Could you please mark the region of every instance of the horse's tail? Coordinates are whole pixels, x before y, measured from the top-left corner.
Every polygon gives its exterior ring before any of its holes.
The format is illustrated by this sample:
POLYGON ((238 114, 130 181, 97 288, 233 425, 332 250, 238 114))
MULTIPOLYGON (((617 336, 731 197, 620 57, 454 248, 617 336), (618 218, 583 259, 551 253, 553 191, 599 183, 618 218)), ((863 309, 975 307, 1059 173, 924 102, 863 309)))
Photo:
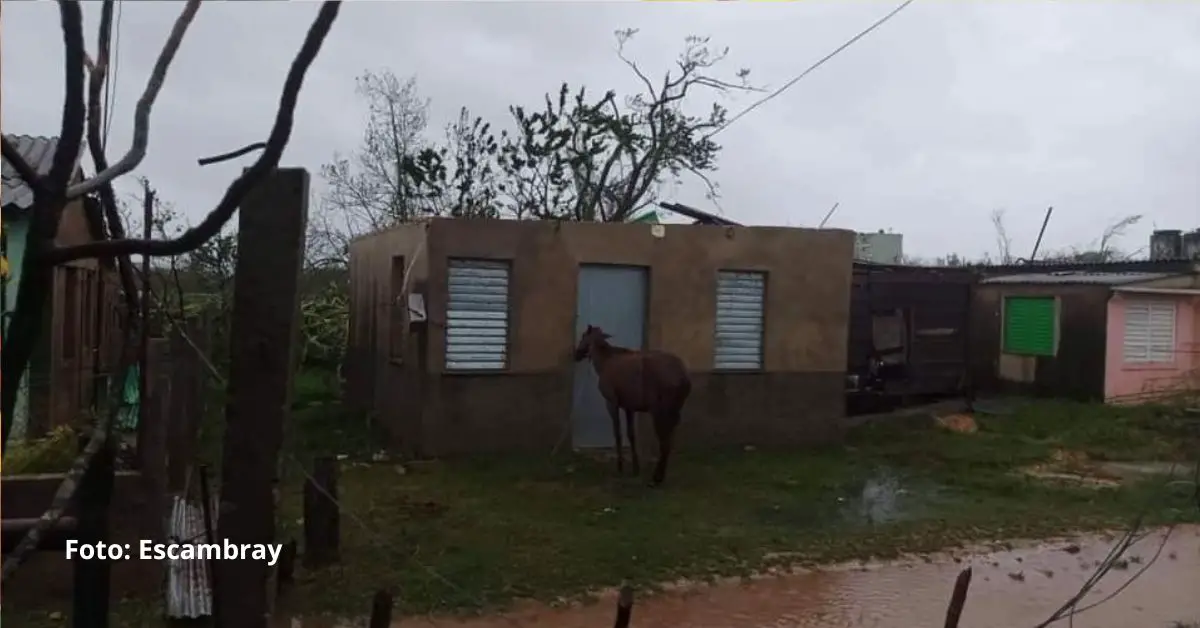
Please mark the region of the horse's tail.
POLYGON ((689 396, 692 388, 692 384, 689 376, 685 370, 677 383, 673 388, 673 398, 668 401, 668 405, 677 414, 681 411, 689 396))

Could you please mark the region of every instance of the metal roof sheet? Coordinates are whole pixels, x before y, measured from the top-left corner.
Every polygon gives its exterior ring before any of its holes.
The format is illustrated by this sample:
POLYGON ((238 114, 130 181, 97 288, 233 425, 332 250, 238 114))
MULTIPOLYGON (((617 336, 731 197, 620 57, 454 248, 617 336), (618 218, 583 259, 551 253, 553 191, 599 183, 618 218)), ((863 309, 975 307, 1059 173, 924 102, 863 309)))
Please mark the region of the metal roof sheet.
POLYGON ((1029 273, 991 277, 981 281, 985 284, 1084 284, 1116 286, 1141 282, 1173 276, 1173 273, 1129 272, 1062 271, 1057 272, 1029 273))
MULTIPOLYGON (((168 559, 168 576, 166 600, 167 616, 171 618, 198 618, 212 615, 212 592, 206 560, 198 558, 192 560, 168 559)), ((176 495, 168 525, 168 537, 173 542, 184 544, 206 543, 202 509, 197 505, 193 505, 176 495)))
MULTIPOLYGON (((5 134, 4 138, 14 145, 19 153, 38 175, 45 176, 50 171, 58 141, 58 137, 5 134)), ((28 209, 33 203, 33 191, 11 166, 6 159, 1 159, 0 178, 3 182, 0 186, 0 205, 6 208, 11 207, 22 210, 28 209)), ((78 166, 80 155, 76 155, 76 170, 78 166)))

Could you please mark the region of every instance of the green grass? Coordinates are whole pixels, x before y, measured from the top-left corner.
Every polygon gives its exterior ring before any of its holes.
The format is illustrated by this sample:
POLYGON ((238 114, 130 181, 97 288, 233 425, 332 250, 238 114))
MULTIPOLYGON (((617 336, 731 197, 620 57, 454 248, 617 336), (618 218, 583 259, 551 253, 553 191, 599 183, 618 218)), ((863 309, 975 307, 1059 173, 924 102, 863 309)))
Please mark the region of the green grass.
MULTIPOLYGON (((1102 490, 1048 485, 1013 473, 1017 467, 1047 459, 1057 448, 1083 451, 1093 458, 1112 460, 1184 460, 1189 454, 1184 421, 1155 408, 1117 409, 1081 404, 1037 402, 1017 407, 1008 416, 980 417, 981 431, 971 435, 893 425, 877 425, 856 431, 845 447, 816 451, 680 452, 665 488, 653 490, 632 479, 615 479, 612 464, 577 457, 509 456, 410 465, 404 475, 392 464, 349 464, 343 467, 343 565, 303 575, 291 603, 302 613, 362 614, 369 606, 369 594, 383 586, 397 591, 404 612, 459 612, 497 608, 520 596, 552 601, 586 596, 589 591, 628 582, 646 588, 671 580, 747 575, 771 566, 835 561, 934 550, 963 542, 995 538, 1042 537, 1071 531, 1117 527, 1148 506, 1152 521, 1197 520, 1187 487, 1164 496, 1161 480, 1102 490), (890 510, 862 502, 864 483, 880 477, 893 479, 905 490, 890 510)), ((298 512, 299 494, 296 488, 288 497, 289 518, 298 512)))
POLYGON ((78 438, 74 430, 67 427, 61 427, 40 438, 10 443, 5 447, 2 474, 8 476, 27 474, 64 473, 69 470, 79 451, 78 438))
MULTIPOLYGON (((1106 490, 1045 484, 1013 472, 1020 466, 1046 460, 1057 448, 1085 452, 1095 460, 1193 460, 1200 434, 1195 425, 1157 408, 1120 409, 1071 403, 1039 402, 1013 406, 1007 415, 979 416, 980 432, 968 435, 898 424, 865 426, 851 434, 845 446, 820 450, 679 452, 665 487, 653 490, 630 478, 615 478, 612 463, 573 456, 503 456, 411 464, 343 462, 340 488, 343 505, 341 565, 313 571, 301 571, 285 606, 300 614, 364 615, 373 591, 387 587, 396 593, 401 613, 475 612, 501 608, 518 597, 550 601, 586 599, 591 591, 628 582, 646 590, 677 579, 705 580, 725 576, 745 576, 769 568, 932 551, 970 541, 1054 536, 1066 532, 1120 527, 1145 508, 1152 523, 1200 520, 1187 485, 1166 491, 1160 479, 1106 490), (883 497, 864 499, 864 486, 881 479, 904 491, 879 490, 883 497)), ((323 396, 314 392, 308 404, 298 399, 294 451, 301 455, 371 452, 371 436, 353 431, 362 421, 325 405, 323 396)), ((283 520, 294 535, 300 513, 300 477, 288 478, 283 520)))

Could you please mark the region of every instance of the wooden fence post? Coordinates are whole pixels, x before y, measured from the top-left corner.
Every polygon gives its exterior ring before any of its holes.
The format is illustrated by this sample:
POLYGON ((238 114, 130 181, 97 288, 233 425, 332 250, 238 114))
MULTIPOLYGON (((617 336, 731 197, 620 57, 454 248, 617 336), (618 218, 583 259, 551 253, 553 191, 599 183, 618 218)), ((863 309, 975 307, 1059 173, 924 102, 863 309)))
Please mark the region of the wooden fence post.
POLYGON ((172 329, 167 341, 170 345, 171 359, 168 366, 171 391, 169 405, 170 417, 168 447, 168 489, 175 494, 182 493, 187 482, 188 472, 194 462, 196 431, 198 424, 198 399, 194 398, 195 382, 199 372, 198 359, 190 345, 183 340, 180 329, 172 329))
POLYGON ((305 480, 303 498, 304 538, 304 565, 311 567, 317 567, 336 562, 340 556, 340 508, 338 502, 338 463, 335 457, 318 457, 314 462, 312 475, 305 480))
POLYGON ((277 567, 277 595, 283 592, 286 587, 294 583, 294 574, 295 560, 297 552, 297 544, 295 539, 292 539, 282 545, 281 553, 277 567))
POLYGON ((630 585, 626 585, 621 588, 618 599, 617 613, 614 625, 614 628, 627 628, 630 626, 632 610, 634 599, 633 589, 630 585))
POLYGON ((393 597, 386 591, 380 590, 375 593, 372 602, 372 607, 369 619, 368 628, 389 628, 391 625, 391 618, 393 606, 393 597))
MULTIPOLYGON (((78 524, 76 537, 82 545, 109 541, 109 514, 114 478, 114 444, 110 441, 103 444, 80 483, 77 494, 78 524)), ((111 560, 75 560, 73 567, 73 597, 72 624, 77 628, 107 628, 109 624, 109 606, 111 575, 111 560)))
MULTIPOLYGON (((238 544, 265 544, 275 542, 280 454, 290 401, 298 330, 299 276, 303 257, 310 175, 304 169, 276 169, 246 196, 239 213, 238 247, 230 335, 230 366, 223 451, 218 529, 219 542, 238 544)), ((274 602, 273 570, 265 561, 251 560, 218 560, 218 613, 216 624, 224 628, 267 628, 274 602)))
POLYGON ((968 590, 972 575, 972 569, 969 567, 963 570, 957 577, 951 600, 947 610, 944 628, 957 628, 959 624, 960 619, 965 603, 968 590))
POLYGON ((166 522, 169 516, 168 481, 169 435, 171 428, 170 402, 172 381, 169 375, 171 363, 167 341, 161 338, 152 338, 147 342, 145 373, 146 390, 141 397, 145 400, 139 419, 145 423, 139 426, 137 447, 146 514, 142 522, 142 538, 162 542, 165 538, 166 522))

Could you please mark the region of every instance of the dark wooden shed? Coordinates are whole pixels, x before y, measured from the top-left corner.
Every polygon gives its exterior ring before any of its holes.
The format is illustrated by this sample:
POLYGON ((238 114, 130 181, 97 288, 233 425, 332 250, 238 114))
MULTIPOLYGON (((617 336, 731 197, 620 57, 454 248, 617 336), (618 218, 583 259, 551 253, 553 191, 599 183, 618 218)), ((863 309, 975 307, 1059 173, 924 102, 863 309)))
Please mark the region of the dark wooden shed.
POLYGON ((874 407, 867 399, 953 395, 963 392, 968 370, 968 336, 969 306, 975 274, 970 268, 928 267, 860 263, 854 264, 847 369, 851 407, 874 407))

